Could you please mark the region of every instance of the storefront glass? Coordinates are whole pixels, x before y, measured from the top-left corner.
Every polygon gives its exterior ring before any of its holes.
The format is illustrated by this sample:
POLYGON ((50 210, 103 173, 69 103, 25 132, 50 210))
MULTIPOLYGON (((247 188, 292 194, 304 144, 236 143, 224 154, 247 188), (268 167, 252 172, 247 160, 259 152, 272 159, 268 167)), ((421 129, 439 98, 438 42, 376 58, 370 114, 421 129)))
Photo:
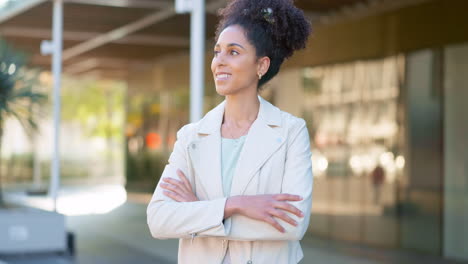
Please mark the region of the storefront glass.
POLYGON ((467 137, 468 133, 468 120, 466 99, 468 98, 467 76, 468 68, 468 44, 450 46, 445 49, 444 64, 445 89, 444 112, 444 196, 444 255, 452 258, 468 260, 468 141, 467 137))
POLYGON ((404 171, 405 162, 403 134, 400 91, 404 75, 404 59, 401 55, 378 60, 362 61, 302 69, 302 74, 304 98, 302 116, 306 119, 313 144, 314 190, 313 211, 309 232, 337 240, 356 241, 368 244, 394 247, 398 245, 397 192, 397 183, 404 171))

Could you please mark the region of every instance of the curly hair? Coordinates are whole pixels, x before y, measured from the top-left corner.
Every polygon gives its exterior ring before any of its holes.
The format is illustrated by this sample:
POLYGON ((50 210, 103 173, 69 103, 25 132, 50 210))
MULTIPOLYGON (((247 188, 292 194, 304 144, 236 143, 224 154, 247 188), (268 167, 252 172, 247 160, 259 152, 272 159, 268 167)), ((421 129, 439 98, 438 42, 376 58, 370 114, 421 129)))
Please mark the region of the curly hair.
POLYGON ((303 49, 306 45, 308 37, 311 32, 311 26, 301 10, 294 6, 293 0, 231 0, 227 6, 219 11, 220 21, 216 30, 216 40, 224 29, 232 25, 239 25, 245 30, 247 40, 256 48, 256 56, 259 58, 265 56, 270 57, 270 66, 268 70, 260 80, 257 87, 259 89, 279 72, 280 67, 284 60, 292 56, 295 50, 303 49))

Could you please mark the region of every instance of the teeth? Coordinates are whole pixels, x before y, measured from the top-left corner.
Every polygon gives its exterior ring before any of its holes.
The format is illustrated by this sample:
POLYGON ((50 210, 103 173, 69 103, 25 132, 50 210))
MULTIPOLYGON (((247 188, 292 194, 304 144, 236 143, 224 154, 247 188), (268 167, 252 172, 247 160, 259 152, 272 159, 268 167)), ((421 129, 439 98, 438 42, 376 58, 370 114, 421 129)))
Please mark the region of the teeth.
POLYGON ((217 78, 227 78, 231 75, 227 74, 219 74, 218 73, 217 78))

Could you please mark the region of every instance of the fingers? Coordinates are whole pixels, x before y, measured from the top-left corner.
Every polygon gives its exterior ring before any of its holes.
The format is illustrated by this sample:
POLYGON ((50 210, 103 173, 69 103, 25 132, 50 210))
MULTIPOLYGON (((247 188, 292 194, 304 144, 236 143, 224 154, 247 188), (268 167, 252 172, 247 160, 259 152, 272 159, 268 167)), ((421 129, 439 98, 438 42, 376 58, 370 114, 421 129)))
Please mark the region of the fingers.
POLYGON ((187 189, 183 182, 172 178, 166 177, 162 179, 165 183, 168 183, 172 185, 176 186, 185 192, 191 192, 191 189, 187 189))
POLYGON ((274 209, 270 211, 270 215, 275 216, 290 224, 294 226, 297 226, 298 224, 294 219, 287 215, 284 211, 274 209))
POLYGON ((284 210, 285 211, 289 212, 299 217, 304 217, 304 216, 303 212, 296 207, 286 202, 276 202, 274 205, 275 208, 284 210))
POLYGON ((191 185, 189 181, 182 171, 179 169, 178 168, 177 173, 178 175, 184 184, 187 189, 190 190, 192 189, 191 185))
POLYGON ((299 217, 303 217, 304 216, 303 212, 296 207, 285 201, 300 201, 304 199, 300 196, 299 195, 285 194, 278 194, 273 196, 276 201, 279 201, 274 204, 275 209, 276 208, 281 209, 289 212, 299 217))
MULTIPOLYGON (((184 202, 189 201, 189 197, 188 197, 191 191, 186 191, 182 183, 174 179, 167 178, 163 178, 164 182, 160 183, 160 187, 166 190, 171 191, 170 193, 172 193, 178 196, 178 199, 175 201, 182 201, 184 202)), ((166 195, 167 196, 174 199, 173 197, 166 195)))
POLYGON ((161 183, 160 185, 163 189, 171 191, 180 195, 181 195, 185 192, 182 190, 181 190, 179 186, 165 183, 161 183))
POLYGON ((300 201, 304 199, 302 197, 298 195, 286 194, 277 194, 273 196, 278 201, 300 201))
POLYGON ((180 195, 179 194, 168 191, 163 191, 163 194, 172 199, 178 202, 185 202, 186 200, 180 195))
MULTIPOLYGON (((181 176, 181 180, 179 180, 172 178, 166 177, 162 178, 162 182, 158 185, 165 190, 169 191, 173 194, 178 195, 176 201, 189 202, 194 201, 198 201, 198 199, 192 190, 190 183, 182 172, 182 171, 179 172, 183 175, 178 174, 180 178, 181 176)), ((173 199, 174 199, 173 196, 165 195, 167 196, 173 199)), ((165 191, 164 194, 166 194, 165 191)))
POLYGON ((264 218, 264 221, 270 224, 276 229, 280 232, 284 233, 285 231, 285 230, 272 216, 268 216, 264 218))

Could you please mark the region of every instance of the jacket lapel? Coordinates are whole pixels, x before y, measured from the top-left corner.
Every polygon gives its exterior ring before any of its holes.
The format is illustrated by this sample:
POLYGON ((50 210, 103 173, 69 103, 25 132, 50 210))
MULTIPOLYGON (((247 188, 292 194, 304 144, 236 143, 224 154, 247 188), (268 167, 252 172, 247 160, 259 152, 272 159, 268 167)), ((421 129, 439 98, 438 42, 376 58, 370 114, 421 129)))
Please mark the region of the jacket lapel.
POLYGON ((197 173, 209 200, 224 197, 221 173, 221 136, 220 129, 223 118, 225 101, 206 114, 206 116, 201 120, 197 132, 199 138, 189 143, 188 150, 189 156, 192 162, 192 165, 197 173))
MULTIPOLYGON (((272 127, 281 126, 281 121, 280 110, 259 96, 260 104, 259 114, 251 127, 249 131, 239 158, 234 175, 230 195, 242 195, 255 174, 275 151, 284 144, 285 138, 272 127)), ((188 144, 188 151, 191 163, 197 173, 201 183, 208 196, 208 199, 216 199, 224 196, 222 184, 221 165, 221 126, 224 113, 225 101, 224 101, 208 113, 200 122, 198 128, 198 138, 188 144)))
POLYGON ((245 191, 247 186, 254 176, 255 174, 277 149, 284 144, 284 137, 276 130, 271 126, 280 126, 279 108, 277 112, 276 112, 272 105, 260 98, 261 104, 259 115, 251 127, 246 139, 238 161, 233 179, 232 187, 230 195, 242 195, 245 191))
POLYGON ((220 133, 214 133, 204 136, 200 139, 192 142, 189 146, 189 155, 192 161, 192 165, 197 173, 203 189, 205 190, 209 200, 224 197, 222 186, 221 167, 221 138, 220 133))

